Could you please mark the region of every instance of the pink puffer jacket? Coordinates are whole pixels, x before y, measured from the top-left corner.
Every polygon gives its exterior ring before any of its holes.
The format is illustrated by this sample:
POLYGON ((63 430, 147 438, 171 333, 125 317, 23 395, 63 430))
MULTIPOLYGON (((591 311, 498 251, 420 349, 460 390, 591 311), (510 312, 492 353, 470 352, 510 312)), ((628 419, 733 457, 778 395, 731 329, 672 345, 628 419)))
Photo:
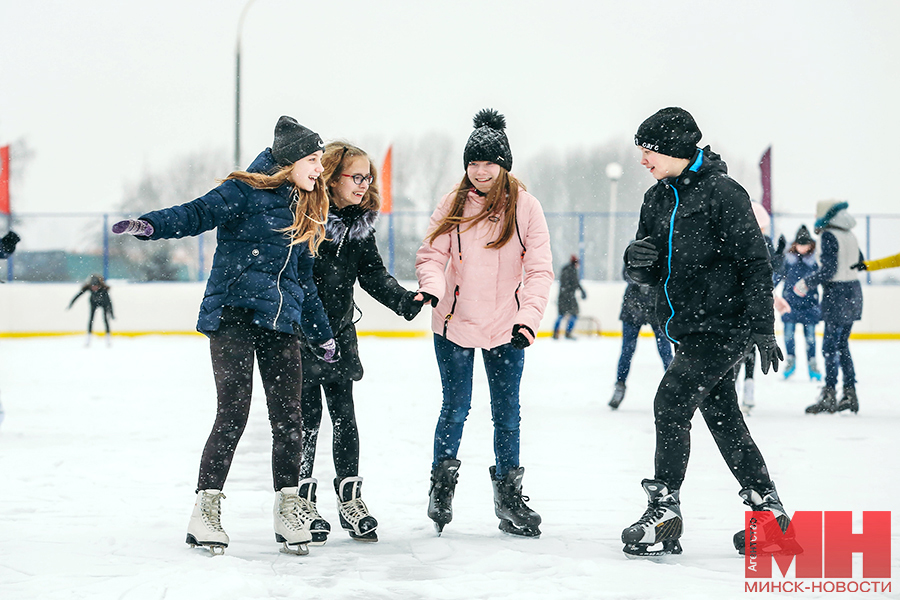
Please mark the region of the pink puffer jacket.
MULTIPOLYGON (((536 334, 549 298, 549 290, 554 279, 548 227, 540 204, 535 197, 520 188, 517 203, 517 231, 506 245, 498 249, 484 247, 499 236, 499 223, 487 219, 468 229, 466 225, 442 235, 431 244, 426 240, 417 252, 416 271, 420 290, 437 297, 439 301, 432 314, 432 329, 461 347, 490 349, 510 342, 514 324, 525 324, 536 334)), ((455 191, 443 197, 431 218, 428 235, 449 211, 455 191)), ((477 213, 483 204, 483 198, 470 191, 463 214, 469 216, 477 213)))

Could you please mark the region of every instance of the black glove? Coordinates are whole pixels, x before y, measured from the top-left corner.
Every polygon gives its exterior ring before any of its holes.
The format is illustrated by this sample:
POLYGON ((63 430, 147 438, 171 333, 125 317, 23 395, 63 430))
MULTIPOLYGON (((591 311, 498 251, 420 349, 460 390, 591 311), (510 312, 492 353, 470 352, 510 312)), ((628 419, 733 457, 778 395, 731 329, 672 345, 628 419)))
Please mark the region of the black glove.
POLYGON ((404 317, 407 321, 413 320, 421 310, 425 303, 429 303, 433 306, 437 304, 437 298, 424 292, 407 292, 401 300, 400 305, 398 310, 400 315, 404 317), (423 300, 415 300, 416 295, 421 295, 423 300))
POLYGON ((582 300, 585 300, 587 296, 586 291, 582 290, 581 292, 581 296, 582 300))
POLYGON ((14 231, 9 231, 0 241, 0 248, 2 248, 3 252, 7 254, 10 254, 14 252, 17 244, 21 239, 14 231))
POLYGON ((774 334, 751 333, 751 341, 757 348, 761 359, 760 364, 761 369, 764 374, 768 373, 770 365, 776 373, 778 372, 779 362, 785 360, 781 350, 778 346, 774 334))
POLYGON ((339 361, 341 357, 340 350, 334 338, 332 338, 321 344, 312 346, 311 350, 316 357, 330 364, 339 361))
POLYGON ((635 268, 651 267, 658 260, 659 253, 655 246, 650 242, 649 236, 639 240, 635 240, 627 247, 626 254, 626 259, 628 267, 635 268))
POLYGON ((864 261, 860 261, 852 265, 850 265, 850 268, 853 269, 860 271, 866 271, 867 267, 864 261))
POLYGON ((513 326, 511 341, 510 343, 517 349, 524 349, 531 345, 535 339, 535 335, 531 328, 522 324, 517 324, 513 326))
POLYGON ((782 255, 786 247, 786 239, 783 234, 779 237, 776 249, 776 255, 782 255))

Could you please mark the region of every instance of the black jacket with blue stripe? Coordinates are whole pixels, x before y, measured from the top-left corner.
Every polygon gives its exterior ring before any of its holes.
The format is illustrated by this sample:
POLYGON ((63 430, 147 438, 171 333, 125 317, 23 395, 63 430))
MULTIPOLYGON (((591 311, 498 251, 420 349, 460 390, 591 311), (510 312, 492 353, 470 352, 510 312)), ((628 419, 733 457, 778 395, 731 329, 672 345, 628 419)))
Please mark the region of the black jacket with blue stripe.
POLYGON ((659 251, 659 257, 653 266, 642 268, 626 267, 627 276, 636 282, 653 285, 657 289, 656 311, 661 325, 670 339, 676 343, 682 336, 695 333, 714 333, 733 339, 748 339, 750 333, 774 333, 772 269, 766 243, 753 214, 748 194, 739 184, 728 176, 726 164, 708 147, 697 151, 680 177, 661 180, 645 193, 635 240, 648 237, 659 251))
MULTIPOLYGON (((292 185, 286 184, 274 190, 257 189, 237 180, 227 180, 203 196, 185 204, 147 213, 139 217, 153 224, 154 232, 148 239, 164 239, 198 235, 213 228, 217 228, 217 246, 198 319, 197 330, 207 334, 218 330, 223 309, 227 306, 252 310, 254 324, 267 329, 292 334, 299 328, 308 340, 318 344, 333 337, 329 322, 318 295, 312 272, 314 260, 306 243, 291 246, 284 230, 293 223, 292 185)), ((270 150, 266 149, 250 165, 248 172, 269 172, 277 167, 270 150)))

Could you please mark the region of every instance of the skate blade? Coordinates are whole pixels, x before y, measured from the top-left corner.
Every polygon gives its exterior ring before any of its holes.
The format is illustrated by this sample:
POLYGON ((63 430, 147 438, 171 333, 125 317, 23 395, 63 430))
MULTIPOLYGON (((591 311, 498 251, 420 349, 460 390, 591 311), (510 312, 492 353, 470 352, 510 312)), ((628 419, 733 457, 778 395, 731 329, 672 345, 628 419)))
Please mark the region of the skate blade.
POLYGON ((374 530, 364 534, 356 534, 355 531, 350 531, 348 532, 352 540, 368 543, 373 543, 378 541, 377 533, 374 530))
POLYGON ((535 538, 540 537, 541 533, 540 529, 536 527, 532 527, 518 528, 508 520, 501 520, 498 527, 502 531, 508 534, 520 537, 531 537, 535 538))
POLYGON ((311 532, 312 540, 307 545, 314 546, 323 546, 327 542, 328 532, 311 532))
POLYGON ((625 544, 623 551, 628 557, 647 558, 658 558, 670 555, 677 555, 682 554, 682 550, 679 540, 663 540, 661 549, 653 550, 649 549, 656 544, 625 544))
POLYGON ((216 542, 199 542, 192 534, 187 534, 186 543, 192 548, 199 548, 208 551, 211 555, 216 556, 223 555, 228 544, 224 544, 216 542))
POLYGON ((308 543, 294 544, 289 544, 285 541, 284 541, 280 550, 281 553, 300 556, 304 556, 309 554, 308 543))
POLYGON ((437 521, 434 521, 433 524, 436 534, 440 537, 444 528, 446 524, 445 523, 441 523, 437 521))

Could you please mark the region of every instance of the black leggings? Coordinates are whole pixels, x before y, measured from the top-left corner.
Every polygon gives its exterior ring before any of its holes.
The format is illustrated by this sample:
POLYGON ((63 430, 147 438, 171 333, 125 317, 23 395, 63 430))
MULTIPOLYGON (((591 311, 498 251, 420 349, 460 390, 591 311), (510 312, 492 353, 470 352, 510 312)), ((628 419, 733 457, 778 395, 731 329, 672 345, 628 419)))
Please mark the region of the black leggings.
POLYGON ((95 313, 98 308, 101 308, 105 327, 105 332, 110 334, 109 317, 109 312, 106 306, 100 304, 90 303, 89 316, 87 331, 88 335, 92 333, 94 317, 95 313))
POLYGON ((219 329, 210 335, 210 347, 217 392, 217 415, 201 459, 198 489, 222 489, 237 445, 247 423, 251 401, 254 354, 258 364, 265 391, 272 434, 272 467, 274 488, 278 490, 298 485, 298 467, 301 451, 301 411, 300 398, 302 375, 299 340, 296 336, 262 328, 251 323, 252 314, 226 309, 219 329))
POLYGON ((656 428, 655 478, 667 484, 670 489, 681 489, 689 458, 691 419, 698 407, 723 457, 741 486, 763 491, 771 488, 772 484, 763 458, 751 436, 738 405, 735 387, 736 367, 743 363, 748 345, 713 334, 692 334, 681 337, 673 360, 660 383, 654 403, 656 428))
POLYGON ((321 391, 323 388, 333 427, 333 458, 337 479, 358 475, 359 449, 359 439, 352 394, 353 380, 328 383, 308 382, 304 380, 302 392, 303 449, 300 467, 300 479, 312 477, 317 442, 323 411, 321 391))

